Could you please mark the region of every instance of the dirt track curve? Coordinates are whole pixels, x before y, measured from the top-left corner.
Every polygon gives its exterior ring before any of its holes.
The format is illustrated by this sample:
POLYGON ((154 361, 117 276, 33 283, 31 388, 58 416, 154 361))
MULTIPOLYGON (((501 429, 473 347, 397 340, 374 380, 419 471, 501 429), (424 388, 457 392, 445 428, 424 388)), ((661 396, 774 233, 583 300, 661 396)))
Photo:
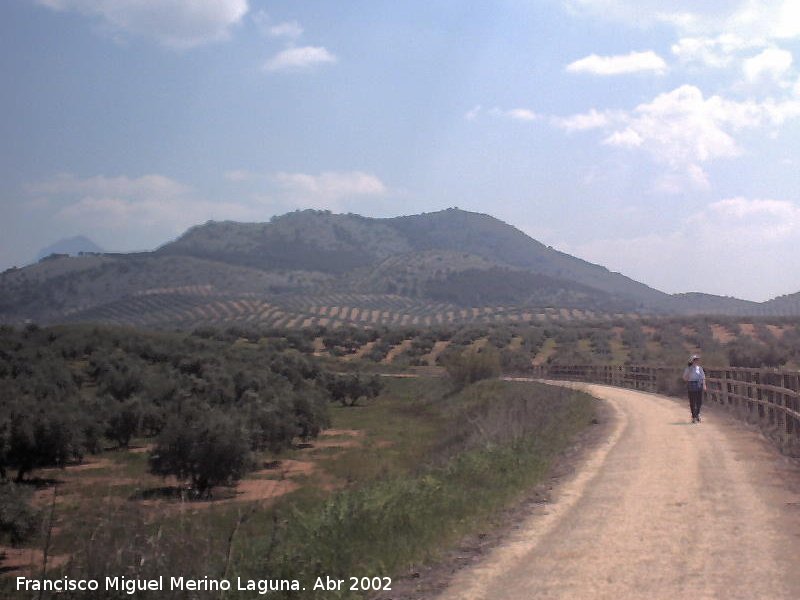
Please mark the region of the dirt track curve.
POLYGON ((494 549, 482 563, 458 573, 439 600, 622 599, 800 599, 800 474, 796 465, 771 448, 758 434, 734 422, 721 410, 705 414, 702 424, 691 425, 687 407, 671 398, 599 385, 574 384, 611 404, 615 417, 611 435, 604 444, 592 451, 583 467, 557 490, 555 500, 524 521, 506 542, 494 549))

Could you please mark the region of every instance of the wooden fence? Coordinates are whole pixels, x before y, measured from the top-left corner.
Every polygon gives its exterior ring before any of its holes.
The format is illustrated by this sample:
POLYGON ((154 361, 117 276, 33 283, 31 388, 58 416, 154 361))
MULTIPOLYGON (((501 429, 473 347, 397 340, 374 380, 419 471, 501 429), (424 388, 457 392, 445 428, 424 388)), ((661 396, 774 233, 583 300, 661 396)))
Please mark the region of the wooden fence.
MULTIPOLYGON (((706 400, 725 406, 746 420, 757 422, 772 432, 776 433, 782 443, 800 443, 800 371, 791 371, 779 369, 727 368, 704 367, 708 388, 706 400)), ((543 365, 533 367, 538 378, 593 382, 640 390, 681 396, 685 395, 685 385, 682 379, 683 368, 646 365, 543 365)))

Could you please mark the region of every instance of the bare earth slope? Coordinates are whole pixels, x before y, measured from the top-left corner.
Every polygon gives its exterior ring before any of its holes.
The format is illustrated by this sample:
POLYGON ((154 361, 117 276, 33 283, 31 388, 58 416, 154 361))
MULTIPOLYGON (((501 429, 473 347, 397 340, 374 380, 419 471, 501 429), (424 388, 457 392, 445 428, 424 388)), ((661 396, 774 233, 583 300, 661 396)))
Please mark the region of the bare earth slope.
POLYGON ((441 598, 450 600, 559 598, 582 599, 762 598, 767 599, 800 598, 800 473, 795 465, 768 446, 757 434, 731 421, 723 411, 707 414, 700 425, 689 424, 688 407, 666 397, 597 385, 574 384, 611 404, 616 414, 616 425, 607 443, 594 451, 584 468, 562 486, 554 502, 521 524, 510 540, 495 549, 482 564, 459 573, 441 598))

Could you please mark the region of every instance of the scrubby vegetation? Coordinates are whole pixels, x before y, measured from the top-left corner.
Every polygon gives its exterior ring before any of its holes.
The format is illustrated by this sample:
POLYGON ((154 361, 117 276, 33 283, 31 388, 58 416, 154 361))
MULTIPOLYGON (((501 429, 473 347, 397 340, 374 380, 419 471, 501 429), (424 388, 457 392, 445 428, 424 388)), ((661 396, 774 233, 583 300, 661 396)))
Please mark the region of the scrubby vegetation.
POLYGON ((501 370, 505 373, 523 374, 531 370, 531 364, 682 364, 690 353, 702 352, 706 365, 800 368, 800 324, 797 319, 786 318, 750 319, 746 322, 734 317, 683 317, 676 318, 630 319, 626 318, 565 321, 475 323, 456 326, 437 325, 428 327, 408 325, 397 327, 314 327, 300 330, 259 327, 218 329, 204 327, 201 331, 219 340, 248 339, 253 342, 267 338, 273 343, 286 344, 305 354, 313 354, 316 340, 319 354, 327 358, 344 358, 348 362, 334 361, 329 366, 334 369, 369 369, 380 362, 380 369, 436 366, 445 367, 452 362, 458 363, 464 353, 491 346, 498 351, 501 370))
MULTIPOLYGON (((56 540, 55 552, 70 554, 66 566, 52 568, 52 576, 67 572, 71 577, 98 578, 117 573, 144 579, 177 572, 186 577, 298 578, 310 587, 319 574, 346 579, 349 575, 398 577, 418 562, 430 560, 466 533, 484 530, 496 513, 544 476, 550 458, 567 444, 572 435, 590 422, 593 415, 590 398, 561 388, 486 380, 452 394, 446 381, 439 379, 399 379, 389 381, 379 396, 355 410, 335 403, 331 408, 332 424, 337 430, 363 432, 363 442, 357 446, 342 445, 331 455, 322 444, 312 456, 307 449, 289 450, 287 457, 315 456, 318 474, 291 480, 301 486, 294 492, 251 504, 216 504, 195 513, 175 513, 168 500, 156 507, 142 502, 139 493, 118 499, 91 496, 92 480, 88 475, 67 470, 62 485, 73 493, 87 494, 75 505, 66 500, 56 509, 70 516, 56 540), (322 484, 332 478, 338 482, 332 489, 322 484), (84 482, 77 493, 69 482, 84 482)), ((141 455, 112 452, 109 456, 130 476, 136 476, 131 459, 141 455)), ((309 592, 305 594, 271 594, 275 597, 317 597, 309 592)), ((359 596, 345 591, 325 597, 359 596)), ((0 579, 0 593, 12 583, 0 579)), ((218 594, 199 594, 197 598, 217 598, 218 594)), ((182 597, 165 591, 161 598, 182 597)), ((232 592, 225 597, 253 597, 232 592)))
POLYGON ((586 395, 538 385, 484 381, 442 401, 435 396, 417 404, 417 409, 444 425, 421 463, 404 476, 387 476, 336 494, 307 514, 305 521, 289 523, 283 532, 285 545, 267 565, 271 572, 299 574, 300 578, 313 578, 320 568, 341 578, 354 571, 369 576, 401 572, 479 526, 492 514, 539 480, 545 472, 549 461, 575 433, 588 424, 593 414, 590 400, 586 395))
POLYGON ((549 456, 592 417, 588 399, 559 389, 498 381, 497 374, 525 374, 535 364, 683 364, 688 353, 701 349, 706 365, 800 366, 800 328, 790 319, 697 318, 475 323, 457 328, 448 326, 267 328, 256 325, 219 328, 204 326, 188 333, 159 333, 93 326, 0 328, 0 543, 41 548, 54 520, 40 517, 51 489, 58 486, 53 552, 70 561, 52 566, 85 577, 125 572, 144 578, 171 570, 189 575, 307 577, 316 573, 374 575, 398 573, 479 524, 543 473, 549 456), (395 380, 375 374, 410 371, 431 377, 395 380))
POLYGON ((30 505, 30 491, 20 486, 10 482, 0 482, 0 544, 7 542, 13 545, 21 543, 33 535, 37 527, 37 513, 30 505))
MULTIPOLYGON (((265 450, 279 452, 289 448, 295 439, 314 439, 329 422, 329 402, 342 399, 330 392, 336 378, 290 346, 303 346, 302 341, 286 338, 260 343, 231 343, 239 331, 220 335, 202 330, 195 335, 146 333, 131 330, 84 327, 42 329, 31 325, 23 330, 0 328, 0 480, 38 483, 37 470, 77 464, 111 446, 126 450, 132 439, 151 440, 150 468, 154 475, 173 476, 189 497, 207 496, 215 486, 233 484, 253 467, 253 454, 265 450)), ((6 483, 1 487, 0 529, 17 543, 32 532, 22 488, 6 483)), ((368 383, 372 396, 380 388, 368 383)), ((359 390, 346 389, 350 396, 359 390)))
POLYGON ((500 375, 501 369, 500 356, 496 349, 490 345, 482 348, 457 354, 452 354, 445 363, 445 368, 456 390, 460 390, 470 384, 486 379, 494 378, 500 375))

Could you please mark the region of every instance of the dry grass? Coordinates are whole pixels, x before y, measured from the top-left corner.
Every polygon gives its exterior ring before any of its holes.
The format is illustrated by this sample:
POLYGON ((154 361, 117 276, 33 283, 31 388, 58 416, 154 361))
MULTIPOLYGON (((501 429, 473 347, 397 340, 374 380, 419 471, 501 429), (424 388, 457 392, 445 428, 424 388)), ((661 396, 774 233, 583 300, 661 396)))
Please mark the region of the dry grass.
MULTIPOLYGON (((42 549, 34 548, 17 548, 0 545, 0 577, 4 573, 15 576, 31 576, 40 573, 43 560, 44 553, 42 549)), ((67 554, 54 554, 48 553, 47 563, 49 569, 57 569, 66 564, 71 557, 67 554)))
POLYGON ((719 324, 711 324, 710 327, 714 340, 721 344, 727 344, 737 338, 726 326, 719 324))
POLYGON ((782 339, 786 328, 783 326, 775 325, 771 324, 767 324, 766 327, 774 337, 778 339, 782 339))
POLYGON ((624 364, 629 357, 630 354, 628 349, 624 345, 620 339, 615 338, 609 341, 609 346, 611 350, 613 364, 624 364))
POLYGON ((465 350, 465 352, 470 352, 477 353, 487 346, 490 340, 486 337, 482 337, 473 341, 465 350))
POLYGON ((355 353, 347 355, 341 358, 347 361, 363 358, 366 354, 370 352, 375 345, 376 345, 377 341, 370 341, 358 348, 358 349, 355 353))
POLYGON ((550 357, 554 356, 557 350, 557 343, 554 338, 549 338, 544 341, 537 355, 533 358, 532 363, 537 366, 545 364, 550 357))
POLYGON ((384 364, 392 364, 397 357, 411 348, 412 344, 412 339, 406 339, 391 348, 381 362, 384 364))
POLYGON ((321 356, 325 353, 325 349, 324 338, 320 336, 315 338, 312 343, 314 354, 316 356, 321 356))
POLYGON ((449 340, 435 342, 433 347, 430 352, 422 357, 422 360, 425 361, 428 366, 436 366, 438 358, 441 354, 450 344, 449 340))
POLYGON ((522 337, 517 336, 513 336, 508 346, 508 350, 515 351, 521 349, 522 345, 524 341, 522 337))

